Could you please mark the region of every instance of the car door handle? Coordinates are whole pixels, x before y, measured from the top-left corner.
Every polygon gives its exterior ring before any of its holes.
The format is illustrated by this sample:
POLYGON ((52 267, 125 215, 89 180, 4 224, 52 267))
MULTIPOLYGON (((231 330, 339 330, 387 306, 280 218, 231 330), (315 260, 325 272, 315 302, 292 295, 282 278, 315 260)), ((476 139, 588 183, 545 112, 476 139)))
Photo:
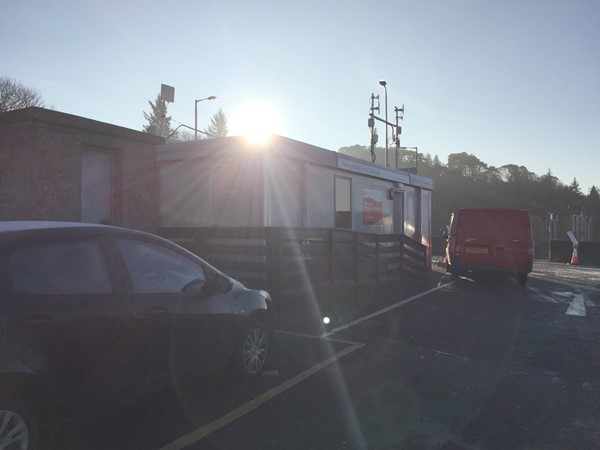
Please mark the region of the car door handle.
POLYGON ((50 324, 54 321, 50 316, 42 314, 32 314, 24 317, 12 320, 11 324, 16 327, 34 327, 46 325, 50 324))
POLYGON ((159 318, 168 314, 168 310, 163 307, 155 306, 150 309, 144 314, 145 316, 155 318, 159 318))

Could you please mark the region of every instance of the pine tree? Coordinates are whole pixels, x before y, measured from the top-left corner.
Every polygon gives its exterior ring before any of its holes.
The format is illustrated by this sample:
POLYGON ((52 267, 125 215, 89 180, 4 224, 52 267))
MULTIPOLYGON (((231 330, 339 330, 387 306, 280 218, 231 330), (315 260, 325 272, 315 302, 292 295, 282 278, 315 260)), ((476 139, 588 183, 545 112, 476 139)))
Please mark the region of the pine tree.
POLYGON ((211 121, 208 127, 204 130, 207 135, 214 138, 219 137, 227 137, 228 133, 227 119, 222 109, 219 109, 217 113, 212 116, 211 121))
POLYGON ((171 127, 171 116, 167 116, 167 105, 161 98, 160 94, 157 94, 155 101, 147 101, 151 109, 151 113, 143 112, 144 118, 147 120, 148 124, 143 127, 143 131, 149 133, 160 135, 164 137, 170 136, 173 139, 177 139, 178 135, 177 131, 171 136, 173 129, 171 127))
POLYGON ((585 206, 586 204, 586 210, 588 214, 596 218, 595 220, 597 220, 595 226, 598 226, 597 223, 600 223, 600 207, 600 194, 598 193, 598 189, 594 186, 592 186, 586 199, 585 206))
POLYGON ((578 194, 581 194, 581 192, 579 184, 576 178, 574 178, 571 184, 568 188, 571 191, 578 194))

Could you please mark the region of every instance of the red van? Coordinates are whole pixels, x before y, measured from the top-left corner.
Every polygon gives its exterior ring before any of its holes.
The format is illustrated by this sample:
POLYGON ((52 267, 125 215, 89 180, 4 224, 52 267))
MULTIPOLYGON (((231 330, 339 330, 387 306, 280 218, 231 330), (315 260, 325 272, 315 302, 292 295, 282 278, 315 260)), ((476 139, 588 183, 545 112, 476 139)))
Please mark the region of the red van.
POLYGON ((450 227, 446 250, 446 269, 455 280, 459 275, 471 272, 494 272, 515 275, 520 284, 526 284, 528 274, 532 269, 533 248, 530 216, 528 210, 516 209, 460 209, 452 214, 450 227))

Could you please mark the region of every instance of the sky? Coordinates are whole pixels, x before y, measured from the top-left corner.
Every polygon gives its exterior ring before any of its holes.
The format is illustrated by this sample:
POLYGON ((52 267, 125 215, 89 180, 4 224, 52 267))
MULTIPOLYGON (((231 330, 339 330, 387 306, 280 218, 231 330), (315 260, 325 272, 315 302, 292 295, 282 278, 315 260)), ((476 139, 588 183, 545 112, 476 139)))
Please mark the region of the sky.
MULTIPOLYGON (((199 130, 207 127, 212 116, 221 108, 228 119, 230 135, 241 133, 247 127, 267 126, 275 133, 331 150, 356 144, 369 146, 368 120, 371 94, 380 95, 381 116, 385 117, 383 79, 387 81, 388 117, 393 122, 394 106, 405 108, 400 145, 414 147, 446 163, 448 154, 466 152, 493 166, 521 164, 540 176, 550 172, 567 186, 576 178, 584 194, 600 183, 600 0, 381 0, 374 2, 351 0, 171 0, 57 0, 0 0, 0 73, 38 90, 49 107, 63 112, 138 130, 147 123, 143 115, 164 84, 175 87, 175 101, 167 106, 174 125, 194 126, 196 100, 216 95, 218 100, 197 102, 199 130)), ((378 124, 379 145, 384 146, 385 126, 378 124)))

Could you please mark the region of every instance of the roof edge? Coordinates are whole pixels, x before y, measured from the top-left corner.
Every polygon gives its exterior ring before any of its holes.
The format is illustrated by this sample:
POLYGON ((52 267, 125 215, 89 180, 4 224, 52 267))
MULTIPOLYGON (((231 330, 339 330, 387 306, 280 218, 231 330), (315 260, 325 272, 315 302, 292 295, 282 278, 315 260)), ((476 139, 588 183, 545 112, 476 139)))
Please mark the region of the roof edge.
POLYGON ((144 141, 156 145, 165 144, 165 139, 162 137, 116 125, 98 121, 54 110, 38 107, 28 107, 26 108, 0 113, 0 124, 33 121, 49 123, 72 128, 84 129, 104 134, 115 135, 131 139, 144 141))

